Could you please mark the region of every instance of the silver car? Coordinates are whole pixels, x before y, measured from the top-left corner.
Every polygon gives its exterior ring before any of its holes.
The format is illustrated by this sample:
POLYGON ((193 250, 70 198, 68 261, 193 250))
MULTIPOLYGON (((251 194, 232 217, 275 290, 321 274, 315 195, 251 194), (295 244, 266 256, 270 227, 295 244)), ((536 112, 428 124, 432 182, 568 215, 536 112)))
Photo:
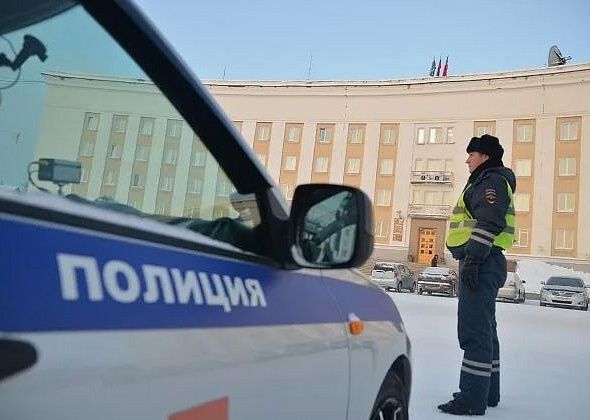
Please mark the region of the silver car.
POLYGON ((540 299, 540 306, 554 306, 584 310, 588 310, 588 293, 586 289, 588 286, 585 285, 581 278, 577 277, 557 276, 552 276, 545 282, 541 282, 540 299))
POLYGON ((506 281, 503 287, 498 290, 497 300, 505 300, 512 301, 518 303, 525 302, 525 289, 524 284, 526 283, 525 280, 521 279, 517 273, 513 272, 508 272, 506 281))
POLYGON ((377 262, 374 266, 371 275, 371 279, 381 287, 387 290, 400 292, 404 289, 414 292, 415 286, 413 275, 409 268, 405 265, 401 263, 387 262, 377 262))

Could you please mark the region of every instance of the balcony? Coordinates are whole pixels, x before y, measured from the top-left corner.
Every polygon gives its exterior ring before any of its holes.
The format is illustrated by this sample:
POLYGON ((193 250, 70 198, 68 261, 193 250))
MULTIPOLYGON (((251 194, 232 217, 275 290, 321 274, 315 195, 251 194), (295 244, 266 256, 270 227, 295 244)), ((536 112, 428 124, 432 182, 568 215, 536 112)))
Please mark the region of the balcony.
POLYGON ((453 173, 444 171, 412 171, 411 176, 411 184, 453 184, 453 173))
POLYGON ((432 218, 435 219, 446 219, 450 217, 451 211, 451 206, 447 205, 420 204, 410 204, 408 208, 408 215, 411 217, 432 218))

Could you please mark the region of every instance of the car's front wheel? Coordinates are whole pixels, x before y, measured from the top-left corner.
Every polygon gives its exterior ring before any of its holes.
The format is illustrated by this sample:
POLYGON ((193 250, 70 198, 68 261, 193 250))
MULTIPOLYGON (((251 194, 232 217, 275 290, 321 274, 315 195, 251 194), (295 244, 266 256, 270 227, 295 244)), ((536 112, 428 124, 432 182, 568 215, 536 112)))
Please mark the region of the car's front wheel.
POLYGON ((402 381, 394 371, 389 371, 381 387, 373 408, 370 418, 370 420, 406 420, 409 418, 408 413, 408 407, 402 381))

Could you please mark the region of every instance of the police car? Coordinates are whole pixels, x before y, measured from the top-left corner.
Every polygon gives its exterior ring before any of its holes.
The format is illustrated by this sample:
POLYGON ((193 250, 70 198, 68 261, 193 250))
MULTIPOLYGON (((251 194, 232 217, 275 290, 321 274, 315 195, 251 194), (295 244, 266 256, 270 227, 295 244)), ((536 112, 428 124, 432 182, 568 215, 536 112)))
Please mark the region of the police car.
POLYGON ((46 0, 8 0, 0 3, 1 141, 0 180, 11 187, 0 191, 0 418, 5 419, 326 419, 407 419, 411 384, 410 345, 400 314, 388 295, 355 270, 372 252, 372 206, 367 196, 355 188, 335 185, 302 185, 296 190, 290 207, 246 142, 196 78, 133 3, 123 0, 50 1, 46 0))

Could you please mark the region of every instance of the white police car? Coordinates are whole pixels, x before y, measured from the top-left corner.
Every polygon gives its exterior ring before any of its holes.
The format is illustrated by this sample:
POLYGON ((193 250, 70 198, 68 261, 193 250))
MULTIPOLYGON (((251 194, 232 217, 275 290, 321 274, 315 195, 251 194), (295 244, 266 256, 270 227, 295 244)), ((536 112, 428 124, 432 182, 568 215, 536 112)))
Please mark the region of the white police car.
POLYGON ((411 384, 410 345, 400 315, 389 297, 350 267, 362 264, 372 250, 372 211, 369 199, 356 188, 328 185, 303 185, 296 190, 290 209, 250 149, 199 82, 133 4, 125 0, 92 0, 77 2, 54 0, 7 0, 0 3, 1 136, 0 180, 11 187, 0 191, 0 419, 323 419, 407 419, 411 384))

